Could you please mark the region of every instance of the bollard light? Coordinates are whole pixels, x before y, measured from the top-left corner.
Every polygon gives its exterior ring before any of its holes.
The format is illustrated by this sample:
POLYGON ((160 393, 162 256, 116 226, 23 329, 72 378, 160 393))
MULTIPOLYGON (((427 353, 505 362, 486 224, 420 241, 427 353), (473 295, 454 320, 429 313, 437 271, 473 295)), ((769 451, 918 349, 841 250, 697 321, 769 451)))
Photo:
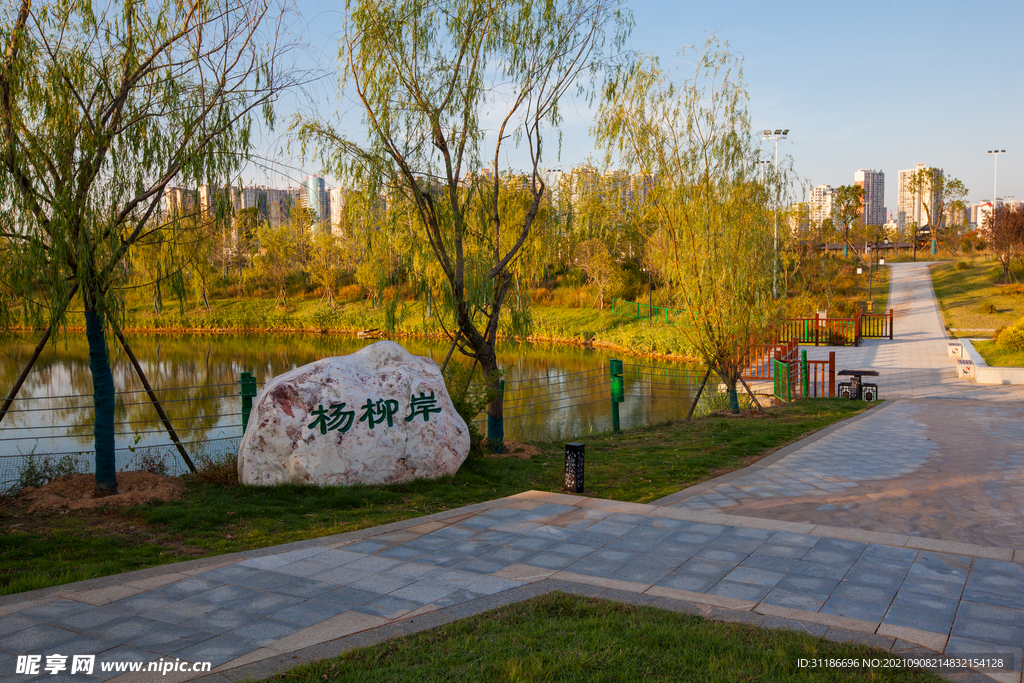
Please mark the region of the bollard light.
POLYGON ((856 270, 857 275, 861 275, 863 272, 863 268, 858 266, 856 270))
POLYGON ((565 489, 570 492, 581 493, 584 491, 584 457, 585 447, 583 443, 567 443, 565 446, 565 489))

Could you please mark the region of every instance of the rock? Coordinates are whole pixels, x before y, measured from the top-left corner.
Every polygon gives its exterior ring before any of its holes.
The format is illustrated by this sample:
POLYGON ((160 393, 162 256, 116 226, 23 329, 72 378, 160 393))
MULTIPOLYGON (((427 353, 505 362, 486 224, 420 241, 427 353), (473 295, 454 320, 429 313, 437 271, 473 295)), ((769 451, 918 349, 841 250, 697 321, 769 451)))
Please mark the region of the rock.
POLYGON ((325 485, 388 484, 455 474, 468 455, 471 441, 466 423, 454 409, 437 364, 427 358, 414 356, 392 341, 380 341, 347 356, 322 359, 279 376, 267 383, 256 397, 238 455, 238 476, 242 484, 271 485, 286 483, 325 485))

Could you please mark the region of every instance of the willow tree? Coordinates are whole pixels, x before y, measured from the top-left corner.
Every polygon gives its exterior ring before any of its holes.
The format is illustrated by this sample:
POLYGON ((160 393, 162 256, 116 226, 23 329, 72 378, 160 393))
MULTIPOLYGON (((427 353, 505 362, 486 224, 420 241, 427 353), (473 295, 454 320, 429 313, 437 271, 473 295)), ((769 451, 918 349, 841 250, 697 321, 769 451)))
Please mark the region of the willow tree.
POLYGON ((23 0, 0 8, 0 214, 5 247, 21 267, 1 274, 4 287, 18 296, 25 313, 24 322, 49 324, 44 339, 68 324, 68 309, 76 292, 85 318, 94 391, 97 495, 116 493, 114 450, 114 386, 105 343, 108 323, 125 344, 117 324, 123 308, 121 282, 129 255, 137 245, 167 228, 159 209, 162 194, 171 181, 193 186, 229 177, 247 154, 254 109, 271 121, 271 102, 282 83, 275 60, 277 29, 266 1, 254 0, 126 0, 105 6, 86 0, 67 0, 46 4, 23 0))
MULTIPOLYGON (((969 191, 961 180, 946 176, 942 169, 931 167, 917 169, 906 181, 905 190, 913 196, 919 198, 931 234, 937 245, 941 235, 940 231, 946 227, 948 218, 954 218, 958 209, 961 209, 969 191)), ((953 219, 952 225, 959 227, 958 222, 953 219)), ((917 237, 915 230, 915 259, 917 237)))
POLYGON ((503 309, 515 279, 513 267, 528 240, 547 188, 541 175, 548 132, 560 124, 562 103, 569 89, 586 86, 599 65, 609 26, 613 28, 612 45, 619 46, 629 25, 628 16, 617 7, 618 0, 348 0, 347 29, 339 47, 346 89, 362 112, 367 138, 353 139, 324 121, 302 120, 298 131, 304 145, 313 144, 338 175, 367 173, 382 179, 382 184, 412 206, 419 233, 443 271, 453 342, 487 374, 497 397, 488 405, 489 439, 500 443, 502 411, 495 348, 503 309), (501 210, 501 196, 520 183, 506 183, 508 152, 518 149, 527 166, 521 178, 532 199, 523 216, 508 220, 501 210), (469 216, 479 204, 487 222, 480 233, 471 230, 469 216))
POLYGON ((642 55, 607 85, 595 132, 609 155, 642 174, 651 213, 643 235, 647 244, 647 259, 674 291, 678 307, 686 310, 686 323, 680 329, 711 371, 727 385, 732 410, 738 412, 737 384, 754 345, 765 342, 778 318, 779 302, 773 298, 773 208, 782 204, 786 186, 785 170, 765 175, 759 169, 760 152, 757 139, 751 133, 741 63, 713 38, 701 50, 683 50, 696 65, 692 77, 684 79, 664 70, 656 57, 642 55))

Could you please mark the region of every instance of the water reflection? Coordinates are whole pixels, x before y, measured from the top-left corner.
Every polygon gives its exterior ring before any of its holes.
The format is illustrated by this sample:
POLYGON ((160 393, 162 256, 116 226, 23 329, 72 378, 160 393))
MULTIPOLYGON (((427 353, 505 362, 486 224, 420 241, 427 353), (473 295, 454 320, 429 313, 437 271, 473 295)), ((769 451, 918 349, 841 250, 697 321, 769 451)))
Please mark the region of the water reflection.
MULTIPOLYGON (((349 337, 285 335, 149 335, 129 337, 129 342, 181 438, 193 451, 212 453, 236 450, 241 432, 239 373, 252 371, 260 385, 279 374, 321 358, 351 353, 373 342, 349 337)), ((608 360, 622 354, 596 349, 549 345, 517 344, 499 348, 506 382, 506 438, 513 440, 571 440, 611 429, 608 360)), ((70 335, 47 348, 25 383, 12 410, 0 425, 0 485, 9 480, 27 454, 59 454, 91 451, 93 416, 87 342, 84 335, 70 335)), ((620 407, 622 429, 684 417, 700 377, 694 367, 677 363, 625 360, 626 400, 620 407)), ((119 468, 129 466, 143 454, 169 454, 177 472, 181 470, 166 432, 121 347, 111 344, 110 356, 117 392, 116 425, 119 468)), ((0 389, 5 393, 12 385, 35 345, 28 339, 0 344, 0 389)), ((441 360, 449 347, 442 341, 398 340, 411 353, 441 360)))

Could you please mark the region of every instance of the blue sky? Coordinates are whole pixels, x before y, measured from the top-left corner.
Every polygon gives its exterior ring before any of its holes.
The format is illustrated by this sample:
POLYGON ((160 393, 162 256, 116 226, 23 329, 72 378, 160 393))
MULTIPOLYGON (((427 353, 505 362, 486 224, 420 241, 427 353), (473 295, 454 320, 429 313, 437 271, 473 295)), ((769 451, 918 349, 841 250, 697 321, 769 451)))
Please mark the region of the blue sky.
MULTIPOLYGON (((971 202, 993 196, 993 147, 1008 150, 998 160, 998 194, 1024 200, 1024 2, 1019 0, 964 2, 903 0, 847 2, 760 2, 737 0, 702 2, 662 2, 635 0, 628 4, 636 18, 629 48, 658 54, 665 65, 680 65, 679 47, 702 44, 711 32, 729 42, 731 50, 742 55, 754 129, 790 128, 789 139, 780 143, 780 154, 791 154, 796 172, 811 184, 849 185, 857 168, 880 169, 886 174, 886 206, 895 212, 897 172, 920 162, 941 167, 967 185, 971 202)), ((343 24, 336 4, 303 2, 298 5, 310 27, 302 37, 325 70, 336 70, 336 41, 343 24)), ((544 165, 565 168, 598 155, 589 134, 592 112, 574 107, 566 113, 561 159, 544 165)), ((315 108, 321 116, 332 116, 337 105, 325 94, 315 108)), ((358 128, 359 113, 351 108, 342 115, 347 128, 358 128)), ((286 116, 293 105, 284 100, 279 111, 286 116)), ((302 165, 310 172, 319 171, 311 161, 302 165)))

